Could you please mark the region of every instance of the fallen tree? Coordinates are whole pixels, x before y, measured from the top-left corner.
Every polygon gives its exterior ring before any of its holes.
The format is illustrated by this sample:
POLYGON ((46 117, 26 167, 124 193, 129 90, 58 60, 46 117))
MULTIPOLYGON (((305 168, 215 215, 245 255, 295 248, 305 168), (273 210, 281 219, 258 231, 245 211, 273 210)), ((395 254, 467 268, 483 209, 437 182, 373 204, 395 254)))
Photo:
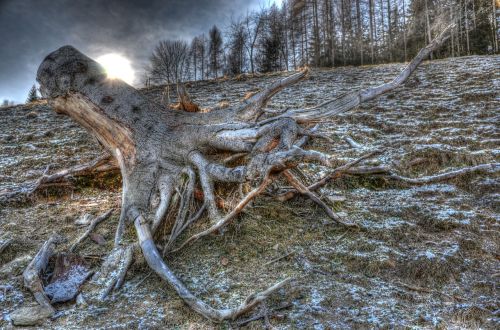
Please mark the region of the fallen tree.
MULTIPOLYGON (((357 174, 353 166, 373 155, 369 155, 335 170, 314 186, 305 186, 293 170, 300 163, 315 162, 330 167, 330 159, 326 154, 302 148, 307 140, 324 137, 314 131, 314 124, 355 108, 361 103, 372 99, 401 85, 427 56, 447 39, 450 26, 420 52, 394 80, 377 87, 346 94, 309 109, 289 109, 280 113, 268 113, 263 110, 270 98, 284 88, 305 78, 308 73, 307 69, 276 82, 233 107, 215 110, 205 113, 177 111, 167 111, 161 106, 144 97, 140 92, 121 81, 108 80, 102 68, 94 61, 70 46, 63 47, 45 57, 36 75, 42 92, 56 112, 67 114, 97 138, 118 164, 123 181, 121 213, 115 236, 115 248, 105 263, 107 269, 117 268, 104 274, 109 279, 105 294, 120 286, 131 260, 132 250, 141 249, 149 266, 162 278, 168 282, 188 305, 204 316, 215 321, 233 319, 252 309, 274 292, 288 283, 290 279, 285 279, 266 290, 250 297, 238 308, 217 310, 195 297, 167 266, 156 245, 155 234, 162 225, 169 210, 175 208, 176 215, 168 242, 164 245, 164 252, 172 253, 209 234, 220 230, 229 223, 255 198, 266 191, 267 187, 279 178, 288 182, 295 190, 276 197, 286 200, 298 192, 322 206, 333 220, 344 226, 356 225, 339 217, 323 203, 314 191, 333 177, 346 173, 357 174), (256 187, 223 215, 214 186, 219 183, 237 184, 250 183, 256 187), (208 227, 178 244, 181 235, 206 209, 210 221, 208 227), (133 222, 139 242, 126 244, 122 240, 125 226, 133 222), (204 200, 199 209, 191 209, 193 198, 204 200)), ((104 158, 84 170, 94 170, 98 163, 102 171, 112 170, 115 165, 108 159, 104 158)), ((44 184, 48 184, 51 176, 46 175, 40 181, 18 192, 30 194, 44 184)), ((386 171, 393 179, 404 179, 386 171)), ((445 179, 449 176, 442 176, 428 181, 445 179)), ((81 169, 74 169, 71 173, 78 174, 81 169)))

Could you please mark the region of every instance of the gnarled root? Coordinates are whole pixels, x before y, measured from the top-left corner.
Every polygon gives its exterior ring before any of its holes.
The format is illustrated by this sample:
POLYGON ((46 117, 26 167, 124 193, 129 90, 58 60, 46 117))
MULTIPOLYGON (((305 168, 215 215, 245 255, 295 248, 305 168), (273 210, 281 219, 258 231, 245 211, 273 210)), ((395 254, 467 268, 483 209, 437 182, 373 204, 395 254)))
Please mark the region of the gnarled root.
POLYGON ((232 220, 256 197, 274 180, 268 176, 262 182, 258 187, 254 189, 250 192, 240 201, 236 207, 224 217, 214 224, 209 228, 199 233, 192 236, 188 239, 178 248, 171 252, 176 252, 184 247, 188 244, 193 242, 203 237, 213 233, 219 230, 226 225, 232 220))
MULTIPOLYGON (((401 85, 428 54, 444 42, 450 26, 428 46, 420 51, 413 61, 391 82, 369 89, 347 94, 310 109, 290 109, 280 113, 267 113, 264 107, 271 97, 284 88, 304 78, 308 74, 305 70, 278 81, 236 106, 205 113, 192 113, 177 111, 166 111, 123 82, 106 80, 102 67, 70 46, 63 47, 48 56, 39 68, 37 77, 43 93, 57 112, 66 113, 96 137, 118 163, 123 181, 122 209, 113 251, 105 262, 97 280, 106 286, 103 297, 121 285, 135 253, 140 247, 149 266, 173 287, 183 300, 196 311, 214 321, 233 319, 247 312, 262 302, 271 294, 289 282, 285 280, 256 295, 251 296, 237 308, 217 310, 195 297, 179 280, 164 262, 153 240, 153 236, 169 213, 177 215, 163 252, 174 252, 192 242, 221 229, 229 223, 281 173, 299 193, 307 196, 324 209, 331 218, 345 225, 349 225, 322 202, 313 191, 342 173, 346 173, 370 154, 335 170, 317 183, 307 187, 289 170, 302 163, 316 162, 326 166, 331 164, 329 157, 321 152, 303 149, 304 142, 313 137, 323 137, 310 128, 311 124, 355 108, 364 101, 370 100, 401 85), (215 188, 217 183, 240 184, 259 181, 258 186, 247 194, 226 216, 219 210, 215 188), (208 229, 190 237, 177 249, 172 251, 173 244, 191 223, 201 216, 206 208, 211 221, 208 229), (122 246, 121 242, 127 219, 134 223, 139 243, 122 246), (228 167, 219 161, 220 151, 236 153, 239 166, 228 167), (203 206, 196 212, 192 212, 192 199, 197 189, 197 182, 202 186, 203 206), (159 195, 159 202, 156 208, 153 203, 159 195)), ((26 190, 27 196, 47 182, 49 176, 45 176, 26 190)), ((294 196, 296 192, 289 192, 281 199, 285 200, 294 196)))
POLYGON ((69 250, 70 252, 74 252, 74 251, 78 245, 86 239, 96 227, 98 224, 110 217, 114 210, 115 209, 111 209, 109 210, 103 214, 93 219, 84 234, 71 246, 69 250))
POLYGON ((214 309, 192 294, 170 269, 163 260, 156 247, 152 238, 148 223, 138 211, 135 211, 133 215, 135 218, 134 223, 139 242, 145 258, 149 266, 163 279, 168 282, 177 293, 184 301, 188 305, 203 316, 211 320, 218 322, 226 320, 233 320, 241 315, 250 311, 276 291, 290 282, 290 279, 286 279, 261 292, 250 296, 238 307, 231 309, 214 309))

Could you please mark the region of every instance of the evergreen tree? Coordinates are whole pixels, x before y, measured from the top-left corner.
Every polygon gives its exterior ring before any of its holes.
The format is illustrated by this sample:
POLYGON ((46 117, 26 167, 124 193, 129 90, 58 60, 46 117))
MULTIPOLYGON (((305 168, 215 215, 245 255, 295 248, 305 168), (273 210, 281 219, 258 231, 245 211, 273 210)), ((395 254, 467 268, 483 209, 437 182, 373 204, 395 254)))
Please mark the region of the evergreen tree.
POLYGON ((37 89, 35 85, 33 85, 29 92, 26 103, 30 103, 38 100, 39 98, 37 94, 37 89))
POLYGON ((223 41, 221 32, 215 24, 209 31, 209 65, 210 70, 215 78, 218 78, 218 72, 222 67, 222 63, 223 47, 222 49, 223 41))

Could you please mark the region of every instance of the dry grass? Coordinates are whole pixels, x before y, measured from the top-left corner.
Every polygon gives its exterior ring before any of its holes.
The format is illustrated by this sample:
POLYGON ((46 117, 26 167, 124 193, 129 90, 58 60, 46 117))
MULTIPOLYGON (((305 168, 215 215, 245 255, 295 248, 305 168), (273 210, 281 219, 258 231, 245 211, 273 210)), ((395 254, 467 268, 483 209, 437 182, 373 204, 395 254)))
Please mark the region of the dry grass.
MULTIPOLYGON (((499 186, 498 176, 480 175, 425 187, 407 187, 375 177, 344 177, 320 191, 324 195, 344 195, 346 200, 333 203, 334 209, 360 224, 360 231, 347 230, 332 223, 316 205, 299 196, 283 204, 269 197, 261 197, 220 235, 210 236, 167 258, 167 262, 193 292, 215 306, 234 306, 248 295, 286 277, 295 277, 293 284, 273 297, 267 306, 271 309, 290 302, 292 306, 280 312, 284 317, 270 319, 276 328, 400 328, 411 327, 434 328, 494 328, 493 313, 497 308, 495 279, 490 275, 498 271, 498 214, 493 200, 499 186)), ((418 72, 410 85, 403 87, 391 97, 384 97, 325 125, 325 132, 337 141, 333 146, 320 141, 314 146, 335 156, 335 164, 342 164, 367 151, 351 149, 340 137, 347 132, 366 149, 389 148, 380 161, 397 167, 403 175, 416 176, 438 173, 447 169, 498 161, 495 143, 486 141, 497 138, 491 125, 498 112, 498 102, 488 96, 466 97, 467 107, 463 108, 462 92, 480 94, 493 76, 488 72, 496 69, 499 57, 469 58, 431 63, 418 72), (466 76, 454 84, 439 79, 466 76), (451 70, 449 65, 461 65, 451 70)), ((0 285, 8 284, 14 287, 4 296, 0 289, 1 312, 7 313, 20 306, 33 303, 32 295, 24 289, 19 276, 25 265, 54 230, 62 234, 69 240, 58 249, 67 249, 84 230, 73 224, 84 213, 99 214, 112 207, 120 209, 120 177, 112 176, 74 181, 72 186, 44 191, 26 204, 1 206, 0 211, 0 239, 11 236, 15 242, 0 257, 0 269, 13 268, 8 274, 0 272, 0 285)), ((214 326, 186 307, 178 296, 150 271, 142 257, 138 256, 124 288, 104 302, 91 299, 99 288, 90 281, 82 288, 90 306, 83 307, 70 303, 57 306, 65 314, 44 324, 45 328, 147 328, 210 329, 214 326)), ((9 108, 8 116, 0 117, 0 189, 15 183, 37 178, 48 163, 54 163, 54 170, 90 160, 100 152, 97 144, 69 120, 54 114, 43 105, 9 108), (31 111, 37 114, 31 118, 26 117, 31 111)), ((271 107, 304 106, 304 102, 319 102, 352 89, 352 84, 366 85, 386 78, 401 69, 400 64, 371 67, 313 71, 311 79, 276 96, 271 107)), ((223 98, 235 103, 248 90, 259 90, 278 75, 192 83, 191 95, 206 107, 214 107, 223 98)), ((95 230, 107 240, 103 247, 87 240, 78 251, 97 269, 111 249, 118 216, 117 212, 95 230)), ((230 208, 239 197, 238 188, 222 185, 216 189, 230 208)), ((207 227, 209 222, 203 217, 180 240, 207 227)), ((142 92, 154 99, 159 97, 161 89, 150 88, 142 92)), ((304 172, 313 175, 323 168, 312 165, 303 167, 304 172)), ((133 229, 128 227, 125 237, 130 242, 136 240, 133 229)), ((263 328, 260 320, 249 324, 248 329, 263 328)), ((168 221, 159 236, 168 235, 168 221)), ((8 321, 1 320, 0 327, 8 327, 8 321)), ((174 211, 168 216, 171 221, 176 215, 174 211)))

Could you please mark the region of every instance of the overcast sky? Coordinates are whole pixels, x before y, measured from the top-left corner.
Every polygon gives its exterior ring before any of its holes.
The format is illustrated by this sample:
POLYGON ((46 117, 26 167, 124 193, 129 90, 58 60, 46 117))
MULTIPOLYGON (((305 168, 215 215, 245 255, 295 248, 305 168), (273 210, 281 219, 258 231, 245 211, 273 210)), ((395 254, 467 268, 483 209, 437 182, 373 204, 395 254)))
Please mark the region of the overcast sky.
POLYGON ((105 0, 0 0, 0 100, 7 99, 19 102, 24 102, 31 86, 35 81, 38 66, 47 54, 63 45, 71 44, 92 58, 112 52, 122 54, 130 60, 135 71, 141 71, 146 63, 156 43, 163 39, 184 39, 189 40, 194 36, 207 31, 214 23, 223 28, 232 18, 245 14, 248 10, 257 9, 261 3, 269 4, 270 0, 139 0, 132 1, 105 0))

